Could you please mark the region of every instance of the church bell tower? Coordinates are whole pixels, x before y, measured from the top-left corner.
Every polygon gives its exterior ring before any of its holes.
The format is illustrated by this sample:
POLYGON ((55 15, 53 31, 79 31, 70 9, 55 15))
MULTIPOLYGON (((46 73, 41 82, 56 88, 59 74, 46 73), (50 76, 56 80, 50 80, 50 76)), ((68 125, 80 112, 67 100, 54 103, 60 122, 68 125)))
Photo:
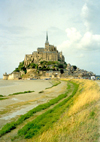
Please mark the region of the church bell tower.
POLYGON ((49 46, 48 37, 48 32, 46 32, 46 37, 45 48, 47 52, 49 50, 49 46))
POLYGON ((48 32, 46 32, 46 42, 44 42, 48 44, 49 43, 48 40, 48 32))

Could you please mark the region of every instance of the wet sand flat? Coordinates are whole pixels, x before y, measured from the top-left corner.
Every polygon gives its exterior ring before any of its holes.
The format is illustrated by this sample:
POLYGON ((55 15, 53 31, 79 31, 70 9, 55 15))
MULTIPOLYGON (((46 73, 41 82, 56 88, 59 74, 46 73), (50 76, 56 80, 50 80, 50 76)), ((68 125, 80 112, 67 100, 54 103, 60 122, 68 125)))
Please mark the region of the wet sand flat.
POLYGON ((48 87, 52 86, 52 85, 49 80, 15 80, 17 81, 11 80, 0 80, 0 94, 3 95, 8 96, 10 94, 18 92, 22 92, 30 90, 31 91, 39 91, 43 90, 48 87))
MULTIPOLYGON (((62 81, 61 82, 60 84, 54 87, 48 89, 44 89, 48 86, 48 87, 52 85, 51 84, 49 80, 42 80, 44 81, 40 80, 40 81, 40 83, 38 79, 37 83, 38 81, 40 84, 38 85, 38 89, 36 93, 36 91, 31 93, 22 94, 10 96, 9 95, 8 99, 4 100, 1 100, 0 103, 0 128, 5 124, 11 121, 12 118, 15 118, 19 116, 20 115, 24 114, 28 111, 37 106, 40 104, 45 103, 51 99, 56 97, 62 93, 64 93, 66 90, 66 86, 67 88, 66 82, 62 81), (40 92, 42 88, 43 92, 44 93, 39 93, 39 90, 40 92), (43 84, 44 82, 44 86, 43 84)), ((27 80, 26 83, 27 85, 27 80)), ((28 83, 29 85, 29 80, 28 83)), ((13 87, 15 87, 14 85, 13 87)))

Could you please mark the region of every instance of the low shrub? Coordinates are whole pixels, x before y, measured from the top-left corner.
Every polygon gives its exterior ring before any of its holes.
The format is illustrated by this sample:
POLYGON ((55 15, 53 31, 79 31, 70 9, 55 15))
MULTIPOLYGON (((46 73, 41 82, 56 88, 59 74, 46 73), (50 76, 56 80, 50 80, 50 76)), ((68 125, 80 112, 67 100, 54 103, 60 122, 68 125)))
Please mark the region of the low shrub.
POLYGON ((45 91, 41 91, 38 93, 43 93, 45 91))
POLYGON ((0 97, 5 97, 2 95, 0 95, 0 97))

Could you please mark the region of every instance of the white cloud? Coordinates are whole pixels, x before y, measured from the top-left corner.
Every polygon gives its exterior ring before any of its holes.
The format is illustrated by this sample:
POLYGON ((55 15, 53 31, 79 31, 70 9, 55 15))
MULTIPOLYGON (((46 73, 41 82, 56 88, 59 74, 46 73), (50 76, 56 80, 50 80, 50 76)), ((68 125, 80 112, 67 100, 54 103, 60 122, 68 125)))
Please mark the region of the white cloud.
POLYGON ((82 10, 81 14, 84 22, 85 27, 86 25, 87 30, 91 31, 96 34, 99 33, 100 35, 100 29, 99 31, 100 23, 100 15, 99 17, 100 9, 100 1, 96 0, 91 0, 93 1, 89 0, 87 1, 86 2, 83 7, 82 10))
POLYGON ((76 29, 77 28, 71 27, 73 28, 68 28, 66 29, 67 37, 72 41, 76 41, 80 39, 81 37, 80 31, 79 33, 76 29))
POLYGON ((83 36, 79 43, 78 42, 78 47, 83 49, 90 50, 100 50, 99 46, 100 48, 100 35, 94 35, 90 32, 86 32, 83 36))
POLYGON ((72 50, 72 48, 75 48, 81 50, 89 50, 87 51, 96 50, 100 50, 100 35, 93 34, 90 32, 89 31, 83 34, 83 35, 78 31, 76 30, 78 29, 72 28, 68 28, 70 29, 66 29, 67 36, 67 40, 62 43, 62 44, 57 47, 62 48, 64 49, 65 47, 66 49, 69 48, 72 50))
POLYGON ((72 50, 73 46, 75 48, 78 46, 77 43, 81 38, 81 35, 79 31, 77 31, 77 29, 73 27, 71 28, 67 28, 65 31, 67 35, 67 40, 63 41, 61 45, 58 45, 59 50, 61 48, 65 49, 63 48, 71 48, 72 50))

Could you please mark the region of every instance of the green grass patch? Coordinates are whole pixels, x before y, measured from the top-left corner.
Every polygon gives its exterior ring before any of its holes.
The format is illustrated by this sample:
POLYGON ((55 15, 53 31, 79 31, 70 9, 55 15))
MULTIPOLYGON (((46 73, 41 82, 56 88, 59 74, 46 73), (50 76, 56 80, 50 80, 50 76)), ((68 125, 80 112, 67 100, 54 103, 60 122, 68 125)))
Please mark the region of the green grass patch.
POLYGON ((41 91, 38 93, 43 93, 45 91, 41 91))
POLYGON ((0 100, 9 99, 7 98, 0 98, 0 100))
MULTIPOLYGON (((27 123, 23 128, 18 131, 18 135, 20 136, 24 136, 26 138, 31 138, 36 135, 39 134, 43 133, 44 131, 48 130, 48 128, 52 127, 53 123, 55 123, 60 117, 63 112, 68 108, 69 108, 70 105, 72 105, 73 99, 73 97, 76 93, 78 89, 78 86, 80 86, 74 83, 71 83, 74 85, 74 89, 71 95, 67 98, 63 100, 63 101, 58 104, 53 108, 47 111, 41 115, 39 116, 31 122, 27 123)), ((71 91, 70 88, 69 91, 71 91)))
POLYGON ((4 96, 2 95, 0 95, 0 96, 0 100, 8 99, 4 96))
POLYGON ((2 95, 0 95, 0 97, 5 97, 2 95))
POLYGON ((35 92, 33 91, 32 91, 28 90, 30 91, 18 92, 11 94, 9 94, 9 96, 21 94, 30 93, 35 92))
MULTIPOLYGON (((0 136, 4 135, 5 134, 10 131, 10 127, 11 129, 12 131, 11 125, 12 123, 16 126, 22 123, 23 123, 23 121, 29 118, 34 114, 37 112, 38 112, 42 110, 44 110, 48 108, 52 105, 56 104, 57 103, 62 99, 66 97, 67 97, 68 94, 71 88, 71 86, 69 82, 67 85, 67 89, 66 93, 62 94, 55 98, 50 100, 49 102, 45 103, 40 105, 35 108, 34 108, 25 114, 19 117, 19 119, 15 122, 11 122, 6 124, 0 131, 0 136), (8 132, 7 130, 8 128, 8 132)), ((14 126, 13 129, 15 129, 14 126)))
POLYGON ((95 112, 96 111, 92 110, 89 115, 90 120, 91 119, 94 119, 95 117, 95 112))

